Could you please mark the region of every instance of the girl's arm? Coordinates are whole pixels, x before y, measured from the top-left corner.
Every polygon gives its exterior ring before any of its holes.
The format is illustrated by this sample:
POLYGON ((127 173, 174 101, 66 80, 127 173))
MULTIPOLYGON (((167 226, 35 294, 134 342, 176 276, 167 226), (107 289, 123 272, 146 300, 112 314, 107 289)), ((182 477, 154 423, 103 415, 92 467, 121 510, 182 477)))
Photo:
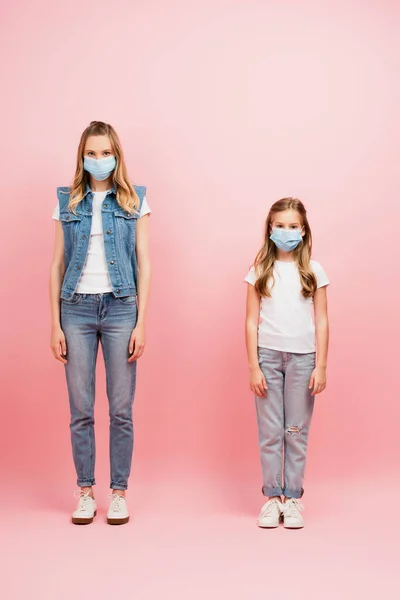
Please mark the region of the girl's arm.
POLYGON ((50 298, 51 320, 51 340, 50 345, 55 358, 64 364, 68 363, 65 358, 67 351, 64 333, 61 328, 60 319, 60 292, 65 271, 64 252, 64 236, 61 222, 56 220, 55 227, 55 239, 53 256, 50 273, 50 298))
POLYGON ((136 237, 136 250, 138 265, 138 317, 136 326, 132 334, 129 347, 129 353, 133 355, 127 361, 132 362, 139 358, 143 354, 145 345, 145 326, 150 290, 151 270, 149 246, 149 214, 138 219, 136 237))
POLYGON ((257 396, 262 397, 266 396, 267 384, 265 378, 260 368, 258 360, 257 343, 258 328, 260 311, 260 298, 253 285, 248 283, 247 288, 246 317, 246 345, 249 369, 250 371, 250 388, 257 396))
POLYGON ((326 374, 329 338, 329 327, 327 307, 327 286, 317 289, 314 298, 314 315, 316 332, 317 348, 317 356, 316 367, 312 375, 310 382, 310 389, 313 388, 313 395, 320 393, 326 388, 326 374))

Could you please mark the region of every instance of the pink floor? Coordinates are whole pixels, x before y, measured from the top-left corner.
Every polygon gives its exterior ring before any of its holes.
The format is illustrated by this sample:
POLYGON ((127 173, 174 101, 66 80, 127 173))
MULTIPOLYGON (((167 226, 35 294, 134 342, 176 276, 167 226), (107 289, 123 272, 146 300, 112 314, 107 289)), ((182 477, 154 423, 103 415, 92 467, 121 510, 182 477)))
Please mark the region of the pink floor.
POLYGON ((180 599, 231 599, 285 598, 326 600, 372 598, 390 593, 392 598, 398 597, 399 567, 399 518, 395 494, 368 493, 368 481, 346 482, 339 491, 332 483, 308 484, 305 515, 306 528, 299 531, 257 529, 255 521, 261 498, 246 486, 236 486, 229 492, 228 484, 221 483, 187 482, 136 482, 130 491, 131 522, 127 526, 113 527, 106 525, 107 491, 97 486, 98 516, 91 526, 73 526, 69 521, 69 513, 75 502, 70 489, 52 489, 45 499, 40 490, 32 487, 23 494, 9 491, 2 497, 8 499, 0 515, 2 558, 2 598, 9 600, 61 600, 73 598, 98 598, 125 597, 139 599, 167 598, 180 599))

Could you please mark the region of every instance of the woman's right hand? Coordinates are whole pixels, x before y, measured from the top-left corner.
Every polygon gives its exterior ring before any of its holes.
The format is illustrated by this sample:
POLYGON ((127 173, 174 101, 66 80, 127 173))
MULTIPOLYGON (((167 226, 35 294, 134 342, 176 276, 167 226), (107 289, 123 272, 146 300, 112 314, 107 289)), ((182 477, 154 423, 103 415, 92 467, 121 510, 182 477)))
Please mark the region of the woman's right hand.
POLYGON ((253 393, 254 393, 259 397, 265 397, 267 394, 267 390, 268 388, 266 380, 260 368, 260 367, 250 370, 250 387, 253 393))
POLYGON ((55 358, 64 364, 68 362, 65 357, 67 353, 67 350, 65 336, 60 326, 52 327, 51 336, 51 341, 50 345, 54 358, 55 358))

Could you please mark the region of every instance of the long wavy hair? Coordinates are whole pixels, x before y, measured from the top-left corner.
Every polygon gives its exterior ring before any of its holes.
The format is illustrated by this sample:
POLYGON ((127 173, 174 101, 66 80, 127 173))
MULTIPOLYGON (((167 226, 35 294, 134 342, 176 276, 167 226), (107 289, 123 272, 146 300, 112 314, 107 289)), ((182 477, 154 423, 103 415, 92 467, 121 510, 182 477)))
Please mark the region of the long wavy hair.
POLYGON ((118 204, 126 211, 131 212, 137 212, 140 205, 139 199, 132 185, 129 180, 123 152, 121 144, 115 129, 109 124, 99 121, 92 121, 82 134, 78 148, 76 170, 74 179, 69 191, 70 195, 69 206, 69 210, 74 213, 77 207, 82 200, 86 191, 86 187, 90 180, 89 175, 84 169, 84 152, 87 139, 91 136, 108 136, 116 159, 116 167, 112 175, 114 185, 116 189, 116 196, 118 204))
POLYGON ((306 210, 303 204, 299 199, 288 197, 280 200, 273 204, 266 219, 264 244, 258 253, 254 262, 254 265, 258 278, 255 284, 255 289, 261 297, 271 297, 270 288, 270 283, 274 284, 274 265, 277 258, 277 249, 274 243, 270 238, 273 220, 276 214, 284 211, 291 210, 296 211, 300 216, 305 233, 302 241, 293 252, 293 258, 297 265, 299 272, 302 288, 302 294, 304 298, 312 298, 317 288, 317 281, 310 264, 312 248, 312 236, 306 210))

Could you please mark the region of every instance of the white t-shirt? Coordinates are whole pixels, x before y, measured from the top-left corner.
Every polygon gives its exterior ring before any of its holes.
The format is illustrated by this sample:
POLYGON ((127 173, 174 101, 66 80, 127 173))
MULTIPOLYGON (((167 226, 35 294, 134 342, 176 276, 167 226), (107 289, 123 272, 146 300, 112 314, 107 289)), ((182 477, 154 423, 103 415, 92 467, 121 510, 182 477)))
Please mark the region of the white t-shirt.
MULTIPOLYGON (((104 245, 102 226, 102 217, 101 210, 104 199, 108 192, 93 192, 93 207, 92 222, 86 262, 77 285, 76 293, 92 294, 112 292, 112 287, 108 271, 104 245)), ((139 218, 149 214, 151 211, 146 199, 144 198, 140 212, 139 218)), ((53 220, 59 220, 59 207, 58 203, 53 212, 53 220)))
MULTIPOLYGON (((258 347, 287 352, 298 353, 302 354, 315 352, 316 347, 315 340, 315 332, 313 302, 312 298, 305 299, 302 294, 302 289, 297 264, 293 262, 275 261, 274 274, 275 283, 269 282, 271 298, 261 298, 260 307, 260 319, 258 331, 258 347)), ((329 285, 329 280, 322 266, 318 262, 311 260, 311 267, 317 279, 317 288, 329 285)), ((245 279, 249 284, 254 285, 257 279, 254 265, 250 270, 245 279)))

